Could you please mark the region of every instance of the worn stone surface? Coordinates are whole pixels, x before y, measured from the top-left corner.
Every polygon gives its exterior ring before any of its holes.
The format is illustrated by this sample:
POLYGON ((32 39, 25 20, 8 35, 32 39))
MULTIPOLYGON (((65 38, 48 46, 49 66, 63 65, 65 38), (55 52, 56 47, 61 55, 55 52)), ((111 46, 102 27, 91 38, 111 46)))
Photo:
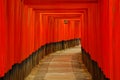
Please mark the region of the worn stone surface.
POLYGON ((60 51, 58 51, 47 56, 43 59, 40 61, 39 65, 38 65, 34 68, 33 69, 29 75, 25 80, 92 80, 92 77, 91 76, 82 62, 82 59, 80 46, 78 46, 68 49, 60 51))

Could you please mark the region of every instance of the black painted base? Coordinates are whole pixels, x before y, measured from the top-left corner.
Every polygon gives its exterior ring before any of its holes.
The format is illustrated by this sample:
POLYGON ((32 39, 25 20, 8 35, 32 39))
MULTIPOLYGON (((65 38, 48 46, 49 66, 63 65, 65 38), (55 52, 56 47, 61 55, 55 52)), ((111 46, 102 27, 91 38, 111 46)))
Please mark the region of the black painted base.
POLYGON ((39 61, 43 58, 45 58, 43 57, 53 52, 64 49, 68 48, 73 47, 80 44, 79 41, 81 40, 77 39, 73 39, 75 40, 63 41, 55 43, 47 44, 43 46, 31 55, 25 60, 20 64, 15 64, 10 71, 7 72, 4 77, 0 78, 0 80, 24 80, 24 78, 28 76, 34 66, 35 67, 38 63, 39 65, 39 61))
POLYGON ((101 69, 101 67, 100 69, 98 65, 96 61, 95 63, 95 61, 91 59, 90 55, 82 48, 82 56, 83 62, 87 68, 90 73, 91 73, 93 80, 111 80, 107 78, 106 78, 104 74, 101 69))

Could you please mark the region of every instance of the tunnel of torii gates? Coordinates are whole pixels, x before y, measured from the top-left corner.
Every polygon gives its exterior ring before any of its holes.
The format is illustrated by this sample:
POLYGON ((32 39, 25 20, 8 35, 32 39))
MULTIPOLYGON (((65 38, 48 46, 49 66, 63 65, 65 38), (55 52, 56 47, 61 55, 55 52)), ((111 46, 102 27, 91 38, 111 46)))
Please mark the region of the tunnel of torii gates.
MULTIPOLYGON (((85 58, 85 55, 89 55, 89 57, 92 61, 96 62, 97 65, 101 70, 105 76, 105 77, 110 79, 111 80, 120 80, 120 26, 120 0, 1 0, 0 3, 0 77, 4 77, 13 67, 16 64, 22 64, 29 56, 34 54, 38 49, 47 44, 56 43, 58 42, 71 40, 76 39, 80 39, 81 41, 82 50, 85 58), (64 23, 66 19, 67 23, 64 23)), ((86 63, 86 65, 88 64, 90 63, 86 63)), ((99 79, 94 79, 97 80, 99 79)))

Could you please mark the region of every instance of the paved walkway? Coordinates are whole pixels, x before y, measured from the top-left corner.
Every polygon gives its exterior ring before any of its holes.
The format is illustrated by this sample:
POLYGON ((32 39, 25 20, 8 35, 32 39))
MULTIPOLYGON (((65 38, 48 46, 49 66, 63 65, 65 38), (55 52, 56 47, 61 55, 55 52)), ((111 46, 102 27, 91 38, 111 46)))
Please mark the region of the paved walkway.
POLYGON ((81 51, 80 46, 76 46, 76 47, 60 51, 58 51, 47 56, 42 60, 40 61, 39 65, 38 65, 33 69, 29 75, 25 80, 92 80, 91 77, 91 76, 88 72, 86 68, 82 62, 81 51))

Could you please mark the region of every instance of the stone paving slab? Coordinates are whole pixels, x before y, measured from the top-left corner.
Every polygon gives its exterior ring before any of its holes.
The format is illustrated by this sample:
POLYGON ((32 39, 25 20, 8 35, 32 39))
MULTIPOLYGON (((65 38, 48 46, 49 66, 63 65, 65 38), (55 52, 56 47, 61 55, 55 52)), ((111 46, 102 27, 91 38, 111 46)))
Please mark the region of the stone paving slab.
POLYGON ((49 55, 45 57, 40 61, 39 65, 38 65, 34 68, 33 69, 26 79, 24 80, 92 80, 92 78, 88 71, 87 70, 85 66, 82 62, 82 59, 80 46, 77 46, 69 49, 58 51, 49 55))

